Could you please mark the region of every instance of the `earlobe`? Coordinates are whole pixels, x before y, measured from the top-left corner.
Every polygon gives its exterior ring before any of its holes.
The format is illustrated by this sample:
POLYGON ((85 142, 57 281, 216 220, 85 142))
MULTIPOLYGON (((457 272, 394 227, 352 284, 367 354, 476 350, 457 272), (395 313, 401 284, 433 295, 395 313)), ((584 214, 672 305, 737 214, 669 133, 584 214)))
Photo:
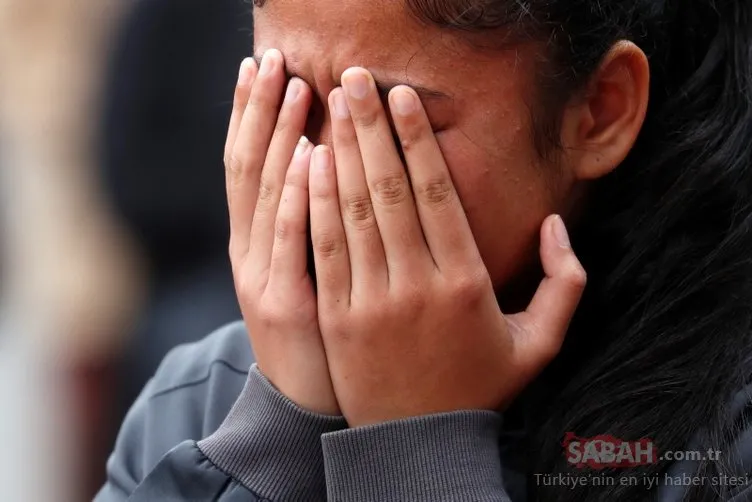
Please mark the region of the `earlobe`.
POLYGON ((598 69, 592 77, 584 98, 580 97, 576 105, 565 109, 562 125, 562 141, 567 150, 574 177, 580 180, 590 180, 599 178, 611 172, 624 160, 634 144, 644 123, 649 97, 649 64, 643 51, 632 42, 622 41, 614 45, 604 58, 598 69))

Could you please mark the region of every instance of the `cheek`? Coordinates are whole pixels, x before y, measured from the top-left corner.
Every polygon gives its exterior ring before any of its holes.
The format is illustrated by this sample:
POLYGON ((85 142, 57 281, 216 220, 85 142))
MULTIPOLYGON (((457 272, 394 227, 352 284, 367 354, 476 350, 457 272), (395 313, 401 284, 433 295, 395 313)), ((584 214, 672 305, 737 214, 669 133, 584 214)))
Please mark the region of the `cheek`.
MULTIPOLYGON (((499 146, 485 148, 477 142, 471 142, 466 135, 458 131, 446 131, 437 137, 465 211, 479 250, 495 287, 501 287, 537 260, 537 242, 541 223, 551 209, 547 199, 546 183, 541 174, 543 167, 535 164, 533 151, 512 146, 515 141, 503 142, 509 145, 506 149, 499 146)), ((515 144, 521 144, 518 137, 515 144)))

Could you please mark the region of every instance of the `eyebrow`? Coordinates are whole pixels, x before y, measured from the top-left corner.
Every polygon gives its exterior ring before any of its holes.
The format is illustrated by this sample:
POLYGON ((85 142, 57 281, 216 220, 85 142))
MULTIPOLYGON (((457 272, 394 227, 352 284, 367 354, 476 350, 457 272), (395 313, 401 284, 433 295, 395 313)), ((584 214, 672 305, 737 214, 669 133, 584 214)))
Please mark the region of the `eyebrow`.
MULTIPOLYGON (((385 79, 374 79, 375 84, 378 91, 381 96, 386 97, 393 88, 400 85, 406 85, 413 89, 422 101, 427 100, 453 100, 452 96, 444 92, 421 86, 406 84, 395 80, 385 79)), ((286 76, 289 79, 295 77, 303 79, 299 76, 286 70, 285 68, 286 76)), ((254 55, 253 58, 259 68, 260 66, 262 57, 254 55)))

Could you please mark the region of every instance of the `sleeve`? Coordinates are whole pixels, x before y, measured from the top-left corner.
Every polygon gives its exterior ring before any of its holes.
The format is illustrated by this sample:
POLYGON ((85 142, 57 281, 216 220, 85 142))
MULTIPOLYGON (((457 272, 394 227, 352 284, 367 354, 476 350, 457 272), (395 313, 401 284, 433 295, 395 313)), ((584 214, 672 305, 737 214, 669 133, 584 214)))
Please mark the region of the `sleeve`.
POLYGON ((416 502, 468 501, 477 502, 507 502, 511 500, 504 489, 499 444, 501 416, 495 412, 475 411, 455 412, 402 420, 371 426, 327 433, 322 438, 328 499, 339 502, 380 502, 394 500, 416 502))
MULTIPOLYGON (((320 501, 326 499, 321 435, 347 427, 343 417, 330 417, 311 413, 300 408, 276 390, 254 365, 238 398, 220 428, 202 441, 185 441, 171 450, 148 472, 140 473, 138 468, 141 445, 160 432, 155 428, 150 431, 151 423, 143 420, 151 400, 144 397, 139 398, 125 421, 113 455, 108 463, 108 481, 94 502, 118 502, 127 500, 135 502, 160 500, 237 502, 242 501, 320 501)), ((174 410, 173 419, 181 420, 181 410, 174 410)))

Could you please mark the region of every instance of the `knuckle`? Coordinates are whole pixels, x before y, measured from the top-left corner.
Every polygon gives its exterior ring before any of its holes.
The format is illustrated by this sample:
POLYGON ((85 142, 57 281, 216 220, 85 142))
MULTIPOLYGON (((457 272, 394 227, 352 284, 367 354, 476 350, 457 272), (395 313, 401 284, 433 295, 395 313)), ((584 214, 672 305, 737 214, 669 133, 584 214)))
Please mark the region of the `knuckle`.
POLYGON ((432 207, 441 207, 452 201, 455 194, 454 188, 451 182, 447 178, 442 178, 429 181, 418 186, 416 191, 419 202, 432 207))
POLYGON ((400 204, 405 201, 408 192, 406 178, 401 174, 391 174, 380 179, 375 182, 372 189, 374 196, 382 205, 389 206, 400 204))
POLYGON ((356 125, 357 126, 363 129, 373 129, 377 126, 379 118, 378 112, 374 110, 369 110, 357 114, 353 116, 353 120, 356 125))
POLYGON ((425 289, 415 282, 403 284, 398 293, 399 302, 394 306, 398 308, 408 315, 412 315, 423 311, 428 304, 428 300, 425 289))
POLYGON ((255 283, 248 278, 243 276, 242 274, 236 273, 235 276, 235 287, 239 302, 245 306, 251 306, 255 305, 260 289, 255 283))
POLYGON ((350 220, 357 223, 370 223, 373 219, 374 215, 373 210, 372 203, 369 196, 364 194, 353 194, 345 198, 343 205, 345 213, 350 220))
POLYGON ((283 217, 277 219, 275 226, 275 238, 280 241, 285 241, 294 236, 298 236, 305 233, 306 229, 305 226, 296 221, 283 217))
POLYGON ((316 254, 321 258, 326 259, 338 256, 344 251, 345 244, 343 236, 336 236, 329 234, 324 234, 313 237, 313 246, 316 254))
POLYGON ((242 172, 244 164, 244 159, 239 155, 233 152, 226 158, 225 165, 228 171, 232 174, 237 174, 242 172))
POLYGON ((269 301, 266 296, 260 300, 256 309, 255 310, 255 315, 260 324, 265 327, 278 326, 284 322, 284 314, 281 309, 274 305, 274 303, 269 301))
POLYGON ((285 295, 283 291, 270 285, 263 293, 260 297, 254 312, 255 320, 268 329, 272 329, 280 333, 287 333, 294 334, 300 328, 308 325, 311 321, 311 317, 310 304, 306 306, 299 305, 297 299, 290 303, 289 293, 285 295))
POLYGON ((262 208, 266 205, 269 205, 275 199, 275 195, 278 191, 274 185, 266 177, 262 177, 259 184, 258 193, 258 203, 262 208))
POLYGON ((486 274, 474 271, 463 274, 456 278, 452 282, 452 298, 466 305, 475 305, 483 299, 488 289, 488 280, 486 274))
POLYGON ((355 333, 359 333, 363 332, 366 326, 382 325, 383 322, 390 314, 389 306, 383 301, 374 301, 366 305, 352 306, 346 323, 342 322, 339 324, 340 328, 347 328, 340 331, 351 331, 355 333))

